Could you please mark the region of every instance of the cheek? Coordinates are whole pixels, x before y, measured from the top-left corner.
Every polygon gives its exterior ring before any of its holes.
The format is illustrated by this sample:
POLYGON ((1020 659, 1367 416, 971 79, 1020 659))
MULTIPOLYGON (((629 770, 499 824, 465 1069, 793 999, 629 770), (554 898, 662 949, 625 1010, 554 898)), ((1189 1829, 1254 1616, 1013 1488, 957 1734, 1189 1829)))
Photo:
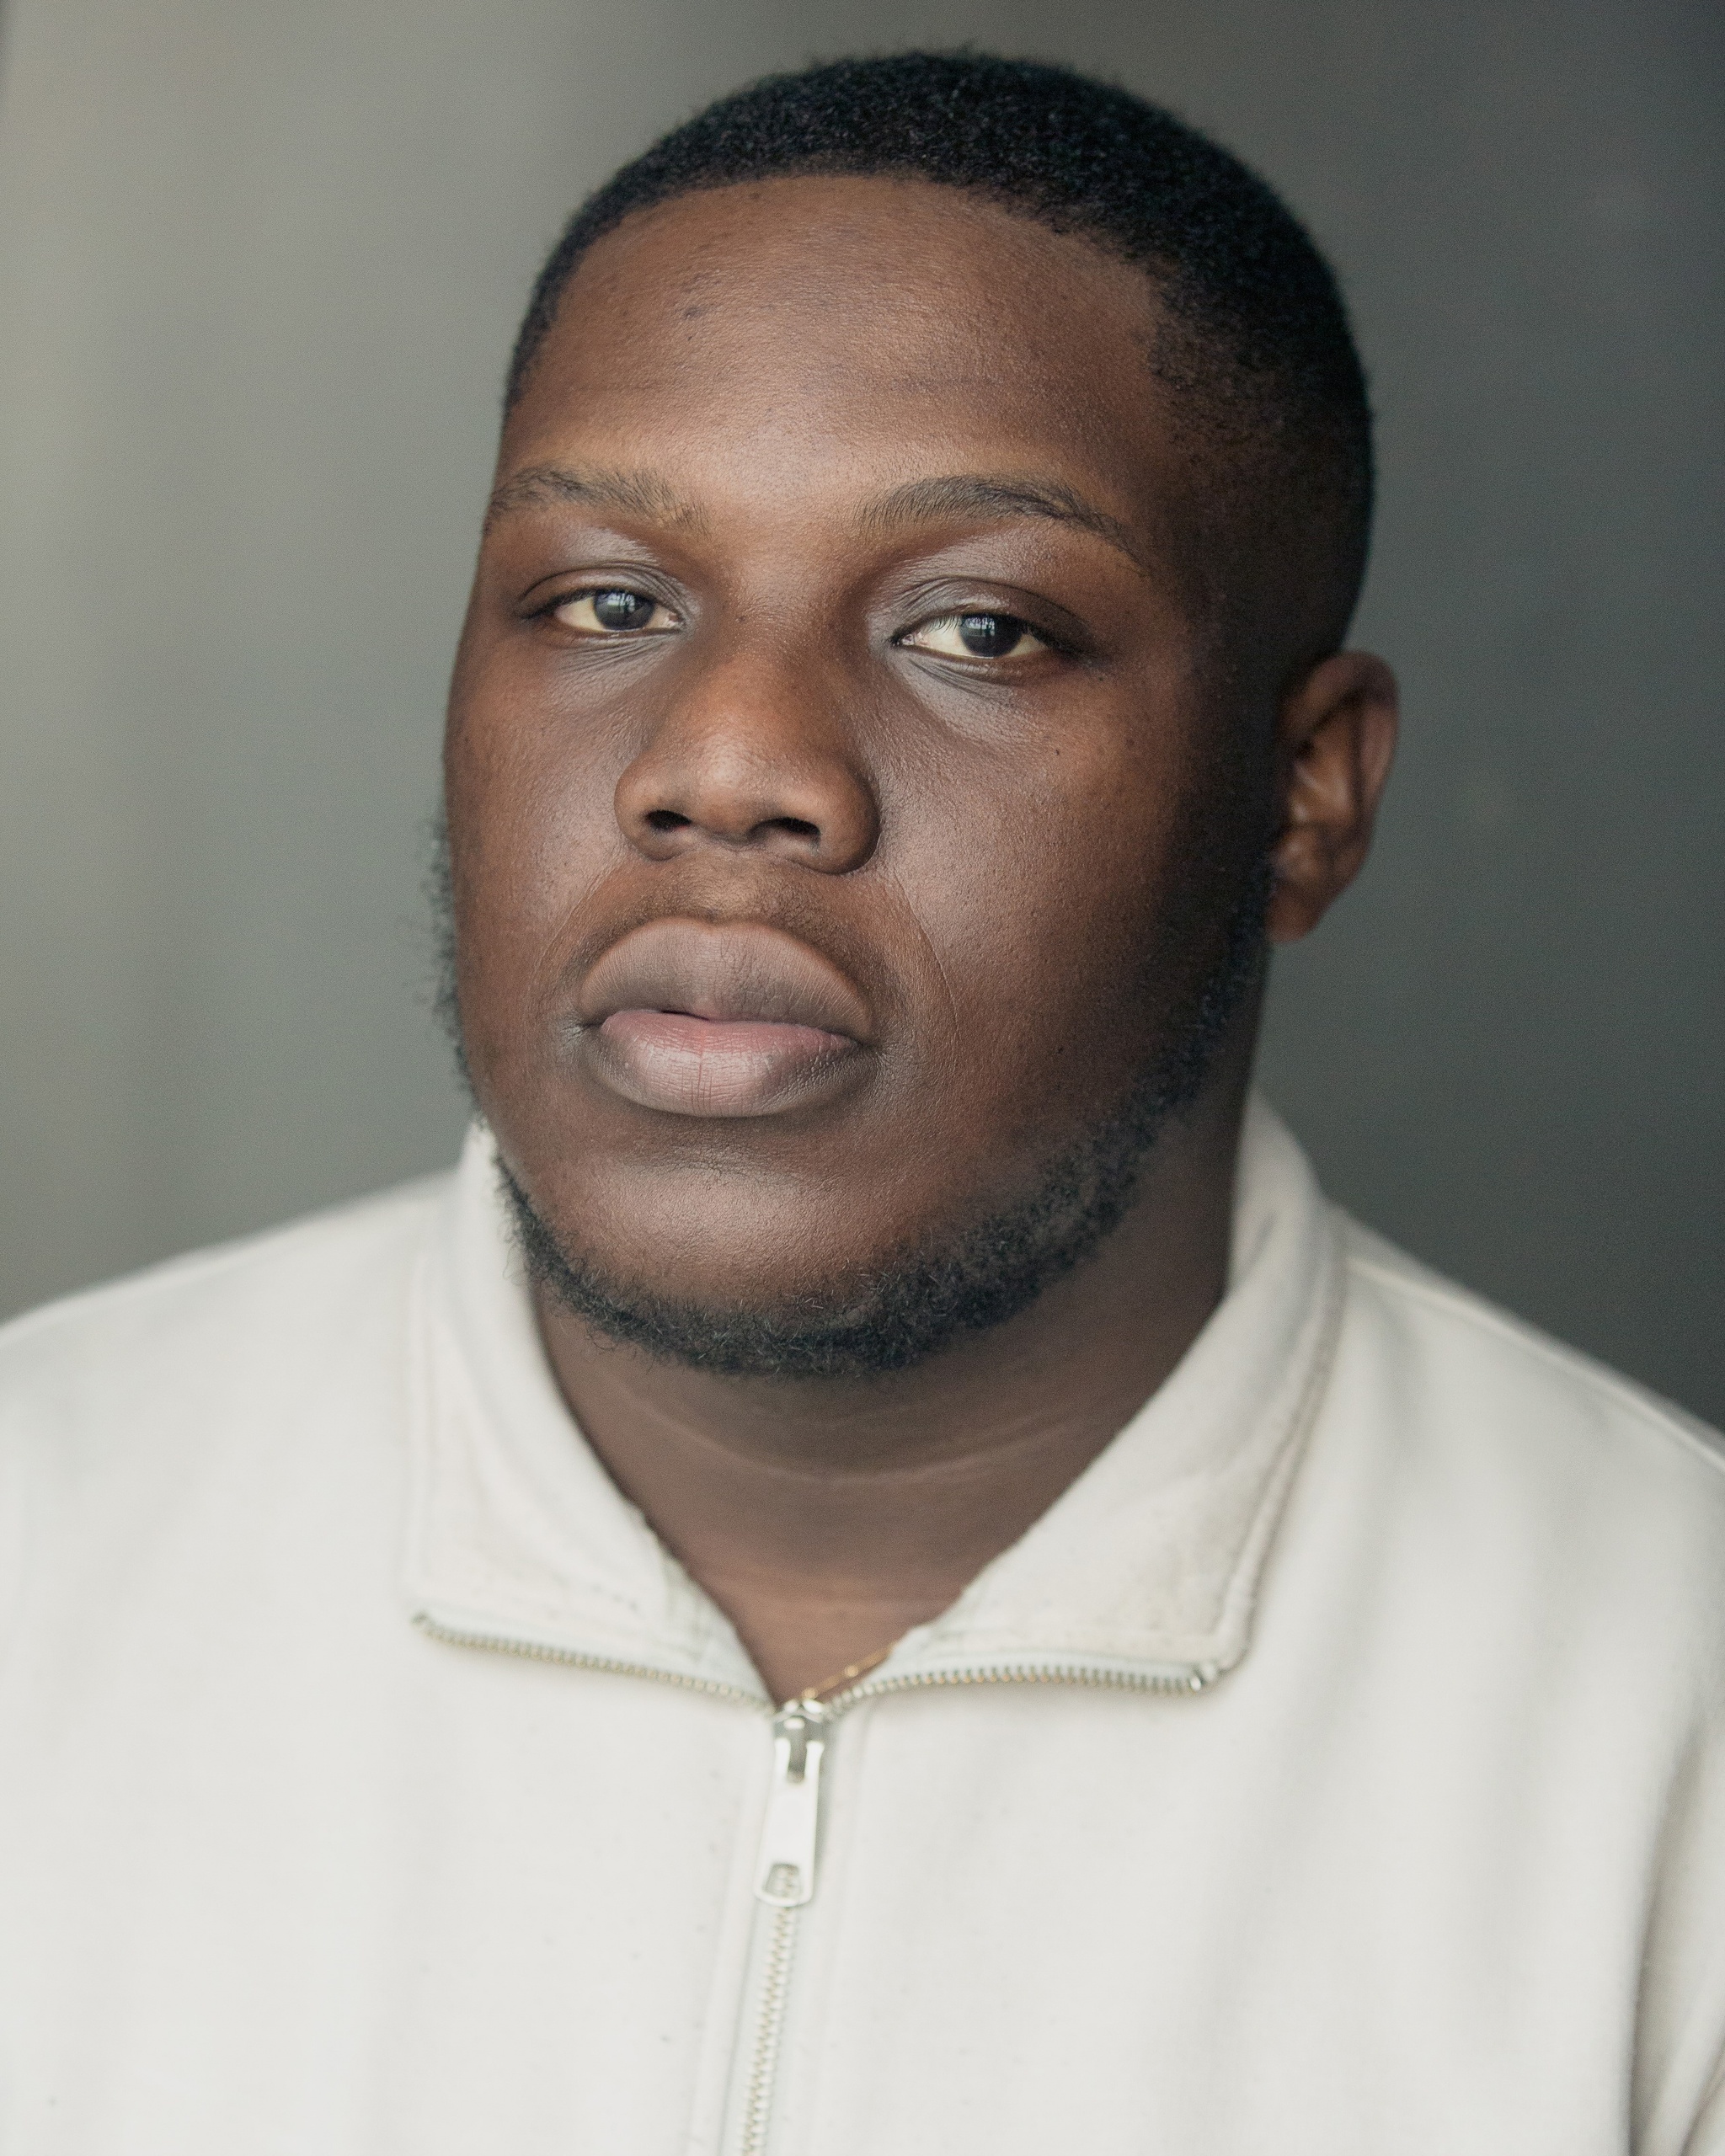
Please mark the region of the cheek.
POLYGON ((464 1022, 482 1038, 469 1038, 470 1057, 508 1045, 498 1034, 518 1013, 584 900, 622 850, 613 807, 615 786, 627 753, 606 726, 578 723, 509 695, 506 683, 453 701, 446 754, 446 787, 464 1022))
POLYGON ((903 862, 902 885, 951 999, 957 1059, 953 1096, 966 1113, 980 1098, 993 1099, 1009 1117, 1044 1121, 1065 1102, 1078 1114, 1117 1092, 1151 1048, 1172 1000, 1144 992, 1160 923, 1178 879, 1183 792, 1177 757, 1166 770, 1145 771, 1113 750, 1086 752, 1077 745, 1045 757, 1039 768, 1017 768, 971 799, 964 846, 948 847, 930 832, 903 862))

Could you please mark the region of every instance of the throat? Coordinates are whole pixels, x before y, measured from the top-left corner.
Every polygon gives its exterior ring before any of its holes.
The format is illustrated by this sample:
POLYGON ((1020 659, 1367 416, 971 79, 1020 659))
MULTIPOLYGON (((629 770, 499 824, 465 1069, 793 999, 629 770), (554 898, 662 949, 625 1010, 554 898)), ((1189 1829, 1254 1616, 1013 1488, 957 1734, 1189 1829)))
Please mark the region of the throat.
MULTIPOLYGON (((612 1349, 600 1358, 595 1378, 571 1396, 579 1421, 619 1490, 642 1512, 675 1558, 729 1620, 775 1701, 820 1694, 847 1679, 846 1673, 881 1659, 905 1633, 942 1615, 983 1570, 1033 1524, 1101 1450, 1137 1403, 1056 1417, 1004 1409, 985 1441, 956 1452, 928 1439, 879 1456, 854 1419, 830 1414, 808 1448, 764 1452, 737 1446, 659 1397, 620 1403, 610 1392, 623 1359, 612 1349)), ((948 1442, 958 1418, 945 1417, 948 1442)))
POLYGON ((733 1614, 733 1623, 774 1702, 832 1696, 860 1682, 887 1659, 905 1633, 942 1614, 926 1601, 838 1599, 821 1591, 798 1595, 710 1578, 702 1583, 716 1603, 733 1614))
POLYGON ((1227 1131, 1174 1190, 1157 1177, 1098 1251, 1005 1324, 962 1337, 909 1369, 843 1378, 737 1376, 688 1366, 605 1338, 539 1280, 535 1293, 541 1332, 560 1389, 601 1465, 688 1574, 729 1620, 777 1702, 826 1690, 948 1609, 972 1582, 1044 1515, 1164 1381, 1220 1300, 1226 1280, 1234 1143, 1227 1131))
POLYGON ((1059 1348, 1094 1346, 1061 1305, 1082 1295, 1092 1321, 1105 1284, 1092 1273, 1059 1287, 1033 1313, 1043 1322, 975 1339, 913 1371, 862 1385, 746 1383, 662 1364, 590 1338, 567 1314, 542 1309, 542 1324, 566 1399, 610 1476, 687 1572, 728 1617, 777 1702, 821 1692, 949 1609, 972 1581, 1042 1517, 1153 1393, 1207 1317, 1220 1291, 1220 1261, 1158 1309, 1139 1304, 1114 1354, 1071 1354, 1059 1348))

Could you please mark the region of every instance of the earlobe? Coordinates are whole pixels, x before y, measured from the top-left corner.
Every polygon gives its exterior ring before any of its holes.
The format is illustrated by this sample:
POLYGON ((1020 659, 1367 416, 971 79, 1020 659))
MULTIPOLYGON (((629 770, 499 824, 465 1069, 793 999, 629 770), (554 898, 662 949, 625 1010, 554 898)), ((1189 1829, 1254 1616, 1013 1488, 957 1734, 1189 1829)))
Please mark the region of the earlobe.
POLYGON ((1314 668, 1284 699, 1278 725, 1278 760, 1283 821, 1271 857, 1274 879, 1267 924, 1273 942, 1290 942, 1309 933, 1359 872, 1369 851, 1376 811, 1393 757, 1399 702, 1395 677, 1386 663, 1368 652, 1336 654, 1314 668))

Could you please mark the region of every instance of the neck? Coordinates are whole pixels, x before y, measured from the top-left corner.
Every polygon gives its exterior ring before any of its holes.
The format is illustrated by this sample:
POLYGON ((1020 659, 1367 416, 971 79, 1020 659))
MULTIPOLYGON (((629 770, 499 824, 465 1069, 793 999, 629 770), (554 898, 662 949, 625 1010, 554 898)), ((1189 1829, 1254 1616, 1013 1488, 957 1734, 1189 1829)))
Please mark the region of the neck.
POLYGON ((738 1380, 662 1363, 601 1340, 542 1289, 537 1299, 541 1328, 559 1387, 608 1472, 686 1569, 730 1619, 775 1699, 818 1690, 948 1607, 978 1572, 1024 1533, 1164 1381, 1214 1309, 1225 1288, 1242 1086, 1201 1103, 1156 1142, 1130 1213, 1094 1257, 1004 1326, 963 1338, 911 1369, 858 1380, 738 1380))

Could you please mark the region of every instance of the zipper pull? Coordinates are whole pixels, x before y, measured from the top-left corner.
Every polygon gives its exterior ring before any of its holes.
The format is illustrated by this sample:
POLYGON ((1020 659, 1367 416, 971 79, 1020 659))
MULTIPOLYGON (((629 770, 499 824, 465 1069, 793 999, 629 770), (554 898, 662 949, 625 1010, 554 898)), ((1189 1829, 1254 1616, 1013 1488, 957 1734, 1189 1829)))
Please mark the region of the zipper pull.
POLYGON ((754 1891, 760 1900, 781 1909, 798 1907, 812 1899, 819 1820, 820 1778, 825 1743, 825 1711, 815 1700, 805 1700, 790 1703, 781 1710, 773 1721, 774 1760, 754 1891))

